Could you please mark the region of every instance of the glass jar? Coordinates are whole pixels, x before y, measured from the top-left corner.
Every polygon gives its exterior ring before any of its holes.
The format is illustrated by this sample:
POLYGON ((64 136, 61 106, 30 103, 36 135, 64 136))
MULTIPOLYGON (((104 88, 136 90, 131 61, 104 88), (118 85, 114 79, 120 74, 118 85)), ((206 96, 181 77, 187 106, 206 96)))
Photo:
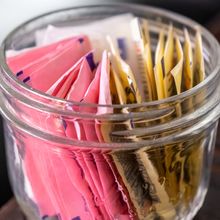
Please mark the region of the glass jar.
POLYGON ((0 101, 1 113, 4 118, 4 124, 8 166, 11 184, 17 200, 29 219, 42 219, 83 220, 98 219, 102 220, 113 219, 192 219, 202 205, 207 191, 219 114, 220 88, 220 53, 219 44, 207 30, 201 27, 205 63, 206 79, 198 85, 191 89, 178 95, 162 100, 139 104, 117 105, 98 105, 86 103, 71 102, 46 95, 27 86, 19 81, 12 73, 7 65, 5 54, 8 49, 18 49, 34 46, 34 32, 51 24, 58 26, 79 25, 98 20, 115 15, 129 12, 139 17, 147 18, 150 24, 150 34, 152 38, 152 47, 155 48, 157 38, 160 29, 172 23, 178 35, 183 39, 183 28, 187 28, 191 36, 194 36, 198 24, 189 19, 171 12, 150 7, 126 4, 111 5, 78 7, 49 13, 33 19, 20 26, 8 35, 1 46, 0 57, 0 69, 1 75, 0 82, 1 96, 0 101), (59 127, 77 126, 81 129, 88 129, 92 134, 95 130, 101 138, 91 139, 87 137, 68 138, 64 136, 59 127), (97 110, 103 113, 97 114, 97 110))

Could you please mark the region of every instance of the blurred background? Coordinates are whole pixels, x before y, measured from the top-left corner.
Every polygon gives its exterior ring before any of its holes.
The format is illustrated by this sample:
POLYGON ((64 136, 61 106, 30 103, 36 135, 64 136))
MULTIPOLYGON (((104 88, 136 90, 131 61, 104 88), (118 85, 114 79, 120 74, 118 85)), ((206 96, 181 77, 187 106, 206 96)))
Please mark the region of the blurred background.
POLYGON ((220 0, 132 0, 79 0, 81 1, 73 0, 24 0, 15 1, 13 0, 0 0, 0 42, 7 33, 19 24, 24 21, 28 19, 43 13, 53 10, 81 5, 96 4, 102 4, 118 2, 127 2, 141 4, 146 4, 160 7, 168 9, 185 15, 192 18, 197 21, 204 25, 208 25, 211 20, 220 12, 220 0))
MULTIPOLYGON (((5 35, 9 32, 15 27, 22 22, 28 19, 43 13, 53 10, 81 5, 96 4, 104 4, 118 2, 127 2, 139 4, 151 5, 171 10, 182 14, 192 18, 208 28, 220 39, 220 0, 144 0, 129 1, 99 0, 93 1, 79 0, 81 1, 73 0, 21 0, 17 1, 11 0, 0 0, 0 42, 4 39, 5 35)), ((4 142, 2 126, 2 120, 0 120, 0 208, 12 195, 8 181, 6 167, 4 146, 4 142)))

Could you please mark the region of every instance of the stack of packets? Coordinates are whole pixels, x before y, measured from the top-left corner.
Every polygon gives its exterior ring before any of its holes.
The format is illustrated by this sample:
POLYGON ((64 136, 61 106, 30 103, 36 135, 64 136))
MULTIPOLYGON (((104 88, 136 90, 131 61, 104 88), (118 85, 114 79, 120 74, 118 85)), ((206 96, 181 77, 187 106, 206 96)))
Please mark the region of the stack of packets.
MULTIPOLYGON (((139 103, 163 99, 178 94, 191 88, 204 80, 205 75, 201 35, 197 32, 194 40, 195 44, 191 43, 188 31, 184 29, 184 38, 180 41, 172 24, 160 31, 156 48, 153 53, 147 20, 135 17, 131 14, 123 14, 85 25, 70 27, 56 27, 50 25, 46 28, 35 32, 36 46, 18 51, 7 51, 7 58, 8 65, 18 79, 32 88, 56 97, 72 101, 105 105, 139 103)), ((42 220, 52 216, 64 220, 84 220, 97 219, 101 220, 116 219, 120 220, 135 219, 174 219, 178 214, 178 207, 188 207, 195 196, 199 185, 202 152, 199 146, 185 156, 180 155, 181 144, 171 147, 162 146, 156 153, 152 149, 148 152, 145 148, 131 151, 122 150, 110 151, 90 149, 84 150, 76 147, 59 149, 58 153, 48 150, 47 146, 35 147, 33 141, 26 139, 25 146, 24 167, 30 190, 29 195, 36 204, 42 220)), ((85 121, 67 120, 50 116, 42 122, 43 119, 33 115, 34 120, 39 121, 46 131, 63 137, 96 142, 111 142, 111 133, 118 130, 120 126, 129 131, 136 126, 128 122, 123 125, 101 125, 97 122, 91 123, 85 121)), ((90 113, 99 114, 110 114, 115 112, 110 108, 98 108, 97 111, 87 109, 90 113)), ((176 113, 181 117, 181 106, 176 113)), ((84 111, 86 107, 80 107, 84 111)))

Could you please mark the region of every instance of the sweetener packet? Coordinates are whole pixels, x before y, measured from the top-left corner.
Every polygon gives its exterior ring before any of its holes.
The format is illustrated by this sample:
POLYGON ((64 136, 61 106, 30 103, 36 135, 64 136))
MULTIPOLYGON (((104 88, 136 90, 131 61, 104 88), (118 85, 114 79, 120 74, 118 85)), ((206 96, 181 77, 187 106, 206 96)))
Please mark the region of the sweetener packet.
MULTIPOLYGON (((184 54, 183 73, 183 77, 182 90, 184 91, 188 90, 192 88, 194 84, 194 80, 193 65, 194 65, 193 60, 193 54, 192 45, 189 34, 187 30, 188 29, 184 29, 184 54)), ((191 97, 187 102, 184 107, 188 110, 186 111, 193 111, 193 100, 191 97)))
POLYGON ((185 39, 184 44, 184 72, 183 70, 184 76, 184 89, 187 90, 192 88, 193 86, 193 80, 194 82, 193 75, 193 56, 192 45, 190 39, 189 34, 187 30, 188 29, 184 29, 184 35, 185 39))
POLYGON ((163 57, 164 51, 164 43, 165 45, 164 38, 164 32, 162 29, 159 35, 159 38, 155 53, 155 61, 154 72, 156 85, 157 95, 158 100, 165 98, 165 95, 164 80, 163 80, 165 75, 164 68, 164 61, 163 57))
POLYGON ((183 61, 184 57, 182 47, 179 39, 176 35, 175 38, 175 45, 177 57, 177 63, 174 67, 170 72, 173 77, 175 84, 176 93, 179 95, 181 93, 182 83, 182 77, 183 65, 183 61))
POLYGON ((36 89, 43 91, 47 91, 59 77, 63 74, 84 55, 90 51, 91 49, 89 43, 88 38, 83 38, 81 37, 77 39, 72 43, 71 47, 63 51, 52 59, 45 65, 41 68, 31 73, 30 78, 30 79, 27 83, 27 84, 36 89), (44 83, 42 83, 42 79, 44 76, 44 83))
POLYGON ((204 60, 202 48, 202 39, 200 31, 198 30, 196 33, 195 40, 195 44, 194 61, 194 85, 196 85, 202 81, 203 81, 205 77, 205 73, 204 60))
MULTIPOLYGON (((88 57, 84 57, 77 76, 76 79, 71 86, 67 94, 64 98, 67 100, 76 101, 78 102, 82 100, 88 88, 94 77, 93 71, 94 69, 94 64, 90 65, 88 61, 89 55, 86 56, 88 57)), ((66 127, 65 131, 67 136, 70 137, 73 132, 73 125, 74 123, 75 131, 75 132, 79 140, 85 140, 85 134, 80 123, 78 123, 77 119, 74 119, 72 122, 68 121, 66 123, 66 127)))
POLYGON ((149 31, 149 27, 148 23, 146 19, 141 19, 140 22, 141 29, 143 41, 144 41, 144 54, 146 65, 148 75, 149 73, 150 83, 147 83, 151 85, 152 96, 153 100, 157 100, 157 95, 155 79, 153 68, 152 52, 150 36, 149 31))
POLYGON ((140 93, 139 89, 136 82, 134 75, 129 65, 123 60, 121 58, 117 49, 114 45, 111 38, 108 35, 107 39, 110 46, 111 50, 112 53, 110 57, 111 61, 112 67, 120 79, 122 86, 126 94, 126 98, 127 98, 126 102, 127 104, 132 103, 140 103, 142 99, 140 93))
MULTIPOLYGON (((67 70, 77 62, 80 58, 91 50, 90 42, 86 36, 80 36, 75 38, 71 41, 63 48, 58 48, 58 50, 51 53, 47 54, 33 63, 25 66, 20 66, 20 69, 18 77, 22 79, 25 83, 34 88, 43 92, 46 92, 67 70)), ((25 59, 28 54, 23 58, 25 59)), ((10 66, 10 68, 14 68, 10 66)))
MULTIPOLYGON (((101 71, 100 81, 99 88, 99 97, 98 104, 101 105, 111 105, 112 103, 110 91, 109 79, 110 75, 110 61, 106 51, 104 51, 102 59, 101 67, 100 71, 101 71)), ((99 142, 109 142, 109 125, 101 124, 100 125, 98 121, 96 121, 96 126, 95 126, 97 137, 98 135, 99 142)), ((104 107, 99 106, 97 110, 97 114, 109 114, 113 113, 113 111, 111 107, 104 107)))
POLYGON ((170 72, 174 65, 174 40, 173 31, 173 27, 174 26, 170 25, 166 42, 164 50, 164 70, 165 74, 164 79, 164 89, 165 97, 169 97, 172 95, 174 87, 173 84, 173 78, 170 72))
MULTIPOLYGON (((82 193, 77 187, 79 186, 75 183, 79 183, 81 188, 83 179, 78 178, 81 177, 81 170, 79 171, 78 165, 73 166, 76 162, 73 164, 70 150, 59 148, 52 150, 50 146, 45 143, 43 144, 38 141, 28 137, 25 140, 26 149, 25 147, 25 156, 24 160, 27 176, 32 186, 33 193, 35 200, 34 200, 38 205, 40 212, 42 216, 49 215, 60 213, 61 218, 70 219, 74 217, 79 215, 83 217, 82 219, 90 219, 90 212, 86 211, 84 199, 81 195, 84 192, 87 199, 92 198, 90 191, 83 191, 82 193), (68 174, 69 170, 67 168, 70 167, 74 170, 74 174, 73 178, 70 178, 72 174, 68 174), (78 198, 78 203, 77 203, 71 198, 78 198), (78 207, 76 210, 71 208, 74 203, 74 207, 78 207), (77 171, 80 175, 80 176, 77 176, 77 171), (68 210, 68 213, 65 211, 68 210), (32 164, 30 167, 30 163, 32 164)), ((53 134, 56 134, 56 125, 54 125, 52 130, 53 134)), ((41 128, 45 127, 41 124, 41 128)), ((49 129, 46 126, 45 129, 49 129)), ((64 132, 64 126, 63 129, 64 132)))
POLYGON ((71 37, 55 43, 49 44, 45 46, 35 47, 25 49, 18 51, 10 50, 12 51, 7 51, 7 63, 10 67, 13 73, 17 73, 22 70, 25 66, 28 66, 36 62, 41 58, 45 56, 48 56, 48 54, 53 53, 58 50, 63 48, 64 47, 70 42, 73 40, 73 37, 71 37))
MULTIPOLYGON (((31 187, 31 194, 29 191, 28 194, 38 206, 39 214, 43 217, 46 215, 53 216, 58 212, 57 203, 52 196, 50 190, 45 187, 45 181, 47 182, 48 178, 45 174, 45 169, 42 169, 42 164, 44 160, 46 160, 45 156, 41 156, 41 149, 34 147, 37 146, 44 147, 44 145, 40 144, 38 140, 34 139, 30 136, 25 138, 24 146, 25 144, 25 153, 23 163, 24 168, 26 176, 31 187)), ((33 127, 37 127, 44 128, 48 133, 52 133, 56 135, 62 136, 64 135, 64 131, 63 127, 62 122, 58 116, 52 115, 46 115, 38 112, 30 106, 25 106, 21 103, 17 102, 15 109, 20 112, 20 118, 30 123, 33 127)), ((21 137, 21 139, 25 137, 21 137)))
POLYGON ((158 215, 162 218, 166 219, 172 219, 176 215, 176 211, 170 198, 172 198, 166 188, 165 183, 163 185, 160 180, 159 182, 160 177, 159 173, 157 169, 157 166, 155 166, 155 158, 152 158, 151 150, 146 148, 142 148, 139 150, 137 150, 136 155, 139 166, 142 167, 142 174, 144 178, 144 181, 149 184, 150 189, 151 187, 150 193, 149 193, 154 202, 152 205, 154 208, 157 214, 158 215), (169 212, 164 212, 164 210, 169 210, 169 212))
MULTIPOLYGON (((25 83, 29 81, 30 79, 30 75, 32 75, 32 73, 40 69, 46 65, 53 59, 61 53, 62 53, 62 51, 68 48, 69 48, 70 44, 67 44, 63 47, 59 47, 51 52, 46 54, 32 62, 27 64, 28 65, 23 66, 21 71, 18 71, 16 74, 17 78, 25 83)), ((11 69, 13 69, 13 67, 11 64, 11 69)))
POLYGON ((64 99, 68 92, 71 86, 76 79, 76 77, 77 77, 84 58, 85 57, 81 57, 76 63, 61 76, 47 91, 46 93, 50 95, 55 96, 59 98, 63 98, 64 99))

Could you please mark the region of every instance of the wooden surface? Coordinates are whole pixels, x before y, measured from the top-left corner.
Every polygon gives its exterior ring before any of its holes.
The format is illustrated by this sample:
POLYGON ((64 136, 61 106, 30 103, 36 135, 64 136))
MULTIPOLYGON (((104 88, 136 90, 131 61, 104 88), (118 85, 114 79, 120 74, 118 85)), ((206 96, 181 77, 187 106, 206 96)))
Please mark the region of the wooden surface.
POLYGON ((19 208, 15 199, 11 199, 9 202, 0 209, 0 220, 26 220, 25 216, 24 216, 19 208))

